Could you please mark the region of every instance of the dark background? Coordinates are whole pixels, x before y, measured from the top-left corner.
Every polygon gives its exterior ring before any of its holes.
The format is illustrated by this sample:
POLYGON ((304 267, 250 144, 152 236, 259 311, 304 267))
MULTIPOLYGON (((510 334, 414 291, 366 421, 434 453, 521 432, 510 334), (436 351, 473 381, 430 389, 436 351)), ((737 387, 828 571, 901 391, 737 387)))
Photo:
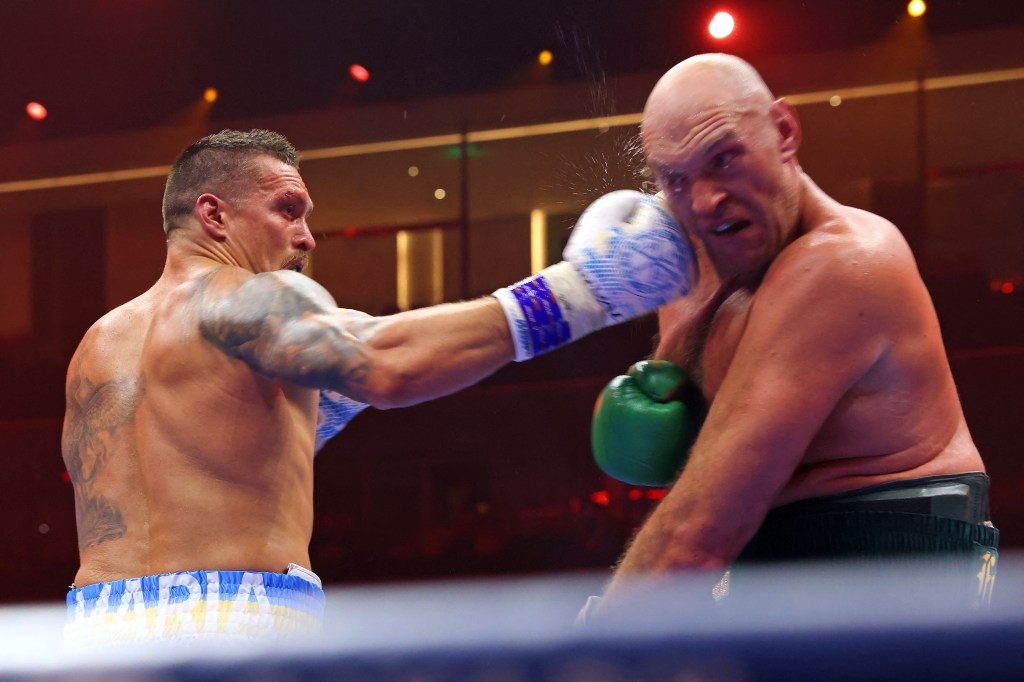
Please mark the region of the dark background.
MULTIPOLYGON (((224 2, 99 0, 90 2, 0 2, 0 144, 140 129, 160 124, 211 85, 221 92, 210 127, 220 120, 496 90, 514 86, 534 77, 528 66, 542 48, 557 55, 549 77, 562 84, 664 69, 687 55, 709 49, 703 27, 716 2, 389 2, 224 2), (51 117, 27 128, 23 108, 29 99, 46 103, 51 117), (346 74, 353 61, 368 67, 372 80, 357 87, 346 74)), ((650 351, 656 325, 648 318, 617 327, 533 362, 504 369, 479 385, 429 404, 391 412, 366 411, 317 457, 317 517, 311 548, 315 570, 331 584, 602 569, 615 562, 630 534, 659 497, 657 491, 630 488, 606 479, 593 467, 587 447, 591 404, 608 379, 650 351)), ((44 222, 33 225, 33 337, 0 341, 0 457, 6 474, 0 477, 0 538, 0 601, 61 600, 77 563, 72 493, 59 456, 64 374, 71 350, 90 323, 105 312, 96 297, 69 304, 66 291, 102 288, 103 215, 83 211, 72 233, 44 222)), ((1024 340, 1020 296, 993 292, 984 274, 967 270, 923 272, 933 294, 968 421, 993 476, 993 517, 1004 533, 1004 548, 1024 546, 1024 466, 1014 454, 1021 435, 1024 340)), ((907 19, 904 2, 784 1, 731 3, 743 18, 742 55, 754 61, 794 49, 809 51, 872 44, 907 19)), ((936 2, 924 19, 935 36, 1022 23, 1019 2, 936 2)))

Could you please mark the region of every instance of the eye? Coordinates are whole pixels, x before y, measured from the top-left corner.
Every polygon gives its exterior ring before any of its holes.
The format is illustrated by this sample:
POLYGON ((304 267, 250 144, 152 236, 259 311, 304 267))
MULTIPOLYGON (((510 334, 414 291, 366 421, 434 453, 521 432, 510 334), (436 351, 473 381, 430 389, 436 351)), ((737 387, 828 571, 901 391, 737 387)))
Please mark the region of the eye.
POLYGON ((659 182, 663 190, 670 191, 679 191, 684 187, 686 180, 685 174, 671 171, 660 173, 659 182))
POLYGON ((711 160, 711 164, 712 168, 720 170, 729 168, 730 164, 737 157, 737 152, 733 150, 727 150, 714 155, 711 160))

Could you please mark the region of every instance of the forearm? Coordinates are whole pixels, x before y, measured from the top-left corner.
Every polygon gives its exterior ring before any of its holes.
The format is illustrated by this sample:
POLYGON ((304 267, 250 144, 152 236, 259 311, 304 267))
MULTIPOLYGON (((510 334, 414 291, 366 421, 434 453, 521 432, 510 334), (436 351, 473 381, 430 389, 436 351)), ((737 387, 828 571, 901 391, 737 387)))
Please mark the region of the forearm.
POLYGON ((497 301, 489 297, 472 301, 440 305, 350 324, 362 345, 365 368, 360 387, 364 401, 381 408, 407 406, 454 392, 480 381, 513 359, 513 346, 506 319, 497 301))

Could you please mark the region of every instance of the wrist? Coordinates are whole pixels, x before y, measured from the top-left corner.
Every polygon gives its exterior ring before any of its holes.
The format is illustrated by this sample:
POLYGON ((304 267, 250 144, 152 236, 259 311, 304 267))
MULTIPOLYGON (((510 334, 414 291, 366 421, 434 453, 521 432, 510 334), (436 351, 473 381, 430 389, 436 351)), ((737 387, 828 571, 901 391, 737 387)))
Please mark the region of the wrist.
POLYGON ((515 360, 522 361, 555 349, 601 328, 606 325, 606 314, 604 308, 591 292, 586 282, 571 263, 562 261, 514 284, 493 292, 505 312, 515 349, 515 360))

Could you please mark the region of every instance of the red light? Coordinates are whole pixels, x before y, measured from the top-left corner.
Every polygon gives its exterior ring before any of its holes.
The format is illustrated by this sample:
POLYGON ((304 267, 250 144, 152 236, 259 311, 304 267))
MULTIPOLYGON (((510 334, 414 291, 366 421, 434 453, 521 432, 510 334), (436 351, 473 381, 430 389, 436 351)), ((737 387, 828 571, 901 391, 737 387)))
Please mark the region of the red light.
POLYGON ((354 227, 347 227, 342 230, 343 237, 348 238, 353 238, 358 236, 358 229, 354 227))
POLYGON ((354 64, 349 67, 349 72, 352 78, 357 81, 363 83, 367 82, 370 77, 369 71, 361 65, 357 64, 354 64))
POLYGON ((46 118, 48 113, 46 108, 41 104, 37 102, 30 102, 26 107, 26 111, 29 117, 35 120, 40 121, 46 118))
POLYGON ((646 490, 646 496, 648 500, 659 500, 665 497, 667 492, 666 489, 660 488, 646 490))
POLYGON ((631 489, 628 494, 629 499, 634 501, 639 500, 643 497, 643 492, 638 489, 631 489))
POLYGON ((591 494, 590 499, 593 503, 603 506, 607 506, 610 500, 609 495, 607 491, 602 490, 591 494))
POLYGON ((1015 288, 1013 282, 1007 281, 1002 283, 1000 290, 1004 294, 1012 294, 1015 288))
POLYGON ((71 483, 71 478, 69 472, 65 470, 62 474, 62 480, 67 483, 71 483))
POLYGON ((733 31, 735 27, 735 21, 731 14, 727 12, 722 11, 715 14, 708 25, 708 30, 711 36, 717 39, 723 39, 729 36, 733 31))

